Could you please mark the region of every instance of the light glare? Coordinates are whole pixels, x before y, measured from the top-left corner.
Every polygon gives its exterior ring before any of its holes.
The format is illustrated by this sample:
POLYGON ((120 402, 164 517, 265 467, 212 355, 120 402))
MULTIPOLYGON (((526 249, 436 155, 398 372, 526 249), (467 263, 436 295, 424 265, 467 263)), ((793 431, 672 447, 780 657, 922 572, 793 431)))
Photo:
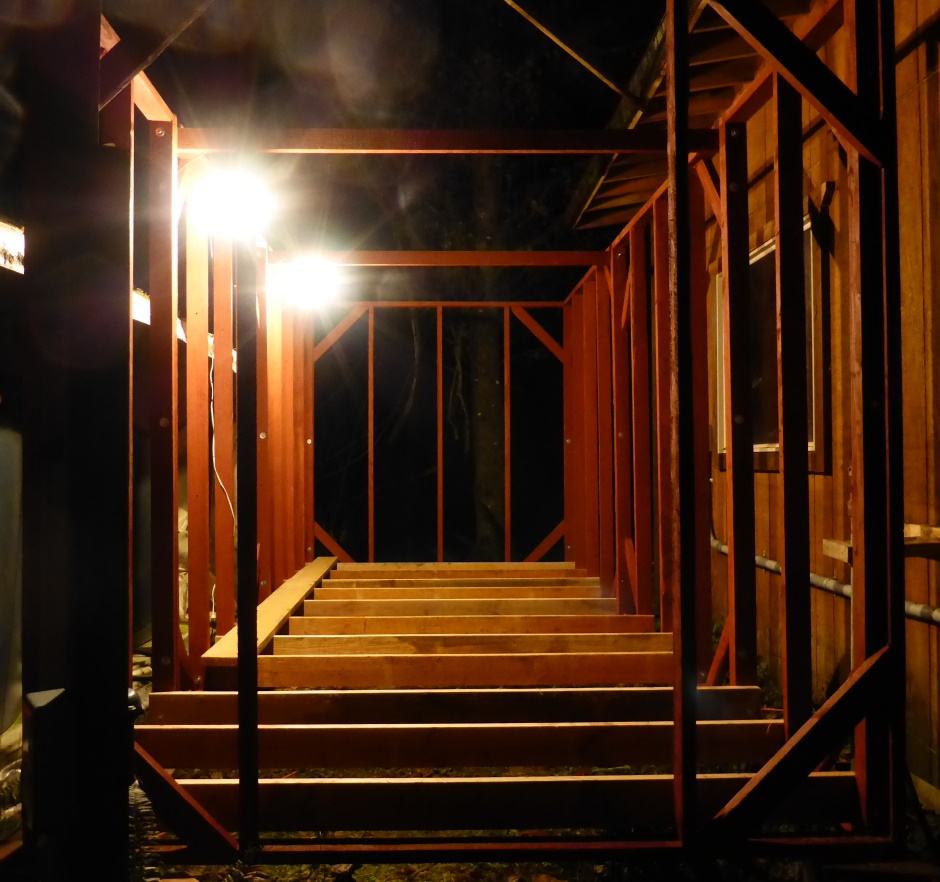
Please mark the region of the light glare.
POLYGON ((284 300, 303 308, 312 309, 324 306, 337 298, 342 282, 340 270, 336 265, 315 257, 310 257, 287 263, 273 264, 269 267, 269 284, 273 292, 284 300))
POLYGON ((247 169, 233 168, 229 169, 214 169, 199 180, 194 186, 190 201, 190 205, 193 219, 212 234, 236 239, 253 239, 263 231, 275 213, 275 199, 263 180, 259 176, 247 169))

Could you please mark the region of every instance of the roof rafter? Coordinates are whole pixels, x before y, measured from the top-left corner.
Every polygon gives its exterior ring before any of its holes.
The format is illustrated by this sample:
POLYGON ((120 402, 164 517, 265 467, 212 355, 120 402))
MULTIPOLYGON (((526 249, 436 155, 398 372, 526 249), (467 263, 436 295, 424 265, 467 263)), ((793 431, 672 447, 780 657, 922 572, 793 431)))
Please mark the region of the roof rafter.
MULTIPOLYGON (((257 152, 303 154, 416 155, 422 154, 563 155, 607 154, 664 154, 666 149, 666 131, 606 130, 442 130, 346 129, 283 129, 259 131, 250 136, 233 128, 179 128, 179 155, 257 152)), ((710 129, 690 129, 690 150, 715 153, 718 145, 717 131, 710 129)))

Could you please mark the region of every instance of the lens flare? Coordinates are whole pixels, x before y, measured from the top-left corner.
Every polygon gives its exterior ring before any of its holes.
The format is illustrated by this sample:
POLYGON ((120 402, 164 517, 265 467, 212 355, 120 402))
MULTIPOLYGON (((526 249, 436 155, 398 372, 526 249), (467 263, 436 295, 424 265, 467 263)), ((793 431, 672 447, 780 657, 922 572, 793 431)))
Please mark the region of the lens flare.
POLYGON ((339 295, 343 280, 339 267, 318 257, 305 257, 295 261, 269 265, 268 270, 268 285, 269 291, 284 301, 306 309, 314 309, 322 307, 334 301, 339 295))
POLYGON ((274 195, 260 176, 251 170, 242 168, 213 169, 196 182, 189 197, 190 217, 198 224, 210 233, 235 239, 253 239, 262 233, 274 215, 276 207, 274 195))

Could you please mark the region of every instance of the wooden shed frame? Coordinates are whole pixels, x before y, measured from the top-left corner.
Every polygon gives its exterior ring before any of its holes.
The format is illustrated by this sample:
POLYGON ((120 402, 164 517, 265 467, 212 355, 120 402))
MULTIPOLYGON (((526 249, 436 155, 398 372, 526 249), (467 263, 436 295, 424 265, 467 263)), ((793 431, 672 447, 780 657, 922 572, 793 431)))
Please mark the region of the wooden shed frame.
MULTIPOLYGON (((258 838, 256 621, 244 616, 239 626, 240 824, 237 842, 178 792, 174 808, 195 826, 187 856, 279 862, 602 856, 655 851, 855 854, 897 846, 903 838, 905 681, 898 204, 892 0, 826 0, 800 37, 752 0, 707 0, 765 60, 756 77, 712 130, 689 127, 688 19, 684 3, 666 0, 667 137, 631 131, 554 132, 354 131, 313 130, 249 133, 250 147, 262 151, 340 153, 667 153, 668 178, 605 253, 349 255, 349 262, 409 261, 416 265, 587 265, 587 275, 564 304, 565 346, 550 349, 564 360, 566 517, 545 543, 564 537, 569 556, 616 587, 623 611, 652 612, 655 601, 675 636, 674 722, 675 838, 664 841, 447 841, 271 845, 258 838), (770 99, 775 119, 780 510, 782 533, 785 746, 707 823, 696 821, 695 691, 711 666, 709 463, 704 265, 705 205, 718 217, 722 244, 729 506, 729 614, 725 646, 732 684, 752 684, 756 675, 753 461, 746 409, 747 188, 746 125, 752 112, 770 99), (814 106, 847 154, 849 186, 854 555, 852 673, 817 712, 811 704, 809 596, 809 549, 805 524, 807 456, 803 298, 781 293, 802 290, 801 100, 814 106), (861 824, 843 837, 768 837, 758 831, 769 812, 853 730, 861 824), (854 82, 846 86, 813 50, 841 25, 847 30, 854 82)), ((99 61, 100 9, 80 3, 60 27, 30 33, 25 76, 27 270, 22 282, 32 319, 46 327, 54 345, 29 347, 26 453, 24 693, 65 687, 73 750, 128 757, 123 695, 127 681, 129 432, 134 138, 149 140, 152 465, 155 485, 152 531, 155 688, 203 684, 198 658, 208 646, 208 586, 197 585, 189 656, 182 652, 177 623, 176 472, 179 159, 246 148, 242 134, 182 128, 141 71, 161 48, 118 45, 99 61), (76 305, 61 274, 78 263, 96 283, 76 305), (62 654, 81 654, 81 678, 62 682, 62 654), (84 306, 109 319, 91 326, 75 310, 84 306), (134 132, 135 105, 148 119, 147 130, 134 132), (95 520, 86 516, 89 499, 98 500, 95 520)), ((235 427, 239 457, 237 605, 250 610, 260 598, 258 547, 275 583, 309 559, 318 526, 304 508, 312 479, 313 457, 280 449, 266 465, 258 437, 263 419, 306 428, 312 420, 312 396, 302 379, 317 357, 312 340, 283 318, 284 361, 274 365, 256 317, 266 269, 254 247, 216 247, 213 297, 236 304, 230 325, 215 333, 219 373, 231 382, 230 350, 238 350, 234 424, 230 413, 215 413, 220 426, 235 427), (272 493, 274 517, 305 524, 279 546, 264 538, 275 525, 258 518, 259 495, 272 493), (259 388, 290 387, 276 414, 262 412, 259 388), (271 485, 258 480, 261 467, 274 469, 271 485)), ((126 853, 126 763, 114 763, 82 798, 63 840, 117 860, 126 853)), ((194 477, 207 493, 190 497, 190 517, 208 540, 208 461, 194 477)), ((207 279, 208 248, 190 231, 185 273, 207 279)), ((208 390, 191 375, 187 406, 205 412, 208 390)), ((504 321, 514 314, 539 336, 524 303, 504 303, 504 321)), ((194 350, 208 335, 195 310, 186 329, 194 350)), ((235 596, 217 605, 221 627, 234 622, 235 596)), ((50 761, 36 742, 35 773, 50 761)), ((353 320, 379 306, 352 305, 353 320)))

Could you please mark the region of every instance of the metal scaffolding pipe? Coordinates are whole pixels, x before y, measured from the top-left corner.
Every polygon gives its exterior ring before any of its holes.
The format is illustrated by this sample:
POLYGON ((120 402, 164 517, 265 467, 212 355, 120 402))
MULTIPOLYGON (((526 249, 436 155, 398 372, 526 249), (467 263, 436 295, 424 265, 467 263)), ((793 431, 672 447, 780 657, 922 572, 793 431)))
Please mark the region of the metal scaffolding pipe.
MULTIPOLYGON (((940 608, 922 604, 905 601, 905 614, 908 618, 936 626, 940 626, 940 608)), ((810 572, 810 583, 813 587, 851 600, 852 594, 851 584, 843 583, 833 578, 829 578, 810 572)), ((759 555, 755 555, 755 566, 766 571, 780 575, 782 569, 779 562, 759 555)), ((721 542, 712 532, 711 539, 711 547, 727 557, 729 550, 728 544, 721 542)))

